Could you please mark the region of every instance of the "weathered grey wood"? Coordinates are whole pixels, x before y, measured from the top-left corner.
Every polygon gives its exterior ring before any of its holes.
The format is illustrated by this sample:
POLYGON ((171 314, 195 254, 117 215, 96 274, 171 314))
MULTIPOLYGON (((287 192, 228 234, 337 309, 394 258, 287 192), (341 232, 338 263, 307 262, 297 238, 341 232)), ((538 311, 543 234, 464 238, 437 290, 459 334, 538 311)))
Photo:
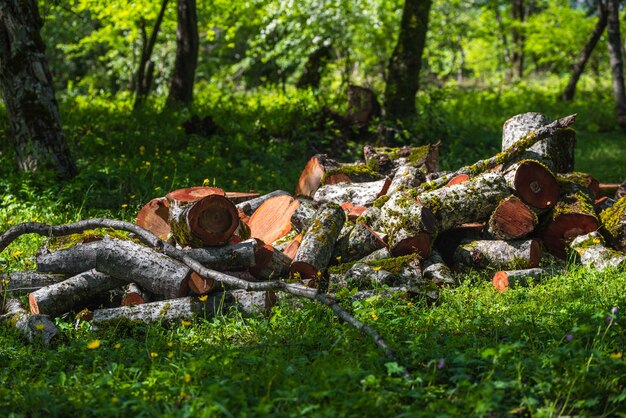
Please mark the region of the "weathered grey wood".
POLYGON ((373 261, 381 260, 394 257, 393 256, 388 247, 386 247, 375 251, 364 257, 359 260, 359 262, 366 263, 373 261))
POLYGON ((501 201, 492 213, 487 224, 487 231, 494 239, 508 240, 521 238, 529 234, 534 230, 538 223, 538 217, 528 206, 515 196, 509 196, 501 201))
POLYGON ((325 185, 316 190, 314 200, 321 203, 332 203, 341 204, 345 202, 350 202, 355 205, 364 206, 371 206, 378 197, 385 194, 389 183, 389 179, 378 180, 378 181, 363 183, 354 183, 352 184, 344 183, 325 185))
POLYGON ((500 292, 503 292, 510 288, 525 287, 532 283, 538 282, 540 278, 548 275, 547 271, 541 268, 529 268, 531 269, 513 270, 509 270, 499 271, 495 273, 492 279, 493 286, 500 292))
POLYGON ((97 327, 103 325, 108 322, 114 322, 121 319, 146 323, 152 323, 161 322, 168 323, 183 320, 190 320, 195 317, 208 318, 222 314, 226 308, 232 305, 233 299, 231 295, 227 292, 220 292, 209 295, 206 295, 206 300, 202 301, 196 296, 177 298, 131 306, 124 306, 116 308, 94 310, 93 315, 92 324, 97 327))
POLYGON ((267 244, 263 245, 259 245, 255 253, 255 265, 248 270, 257 280, 267 280, 284 278, 288 277, 292 261, 292 259, 281 251, 270 245, 267 244))
MULTIPOLYGON (((544 139, 530 146, 520 159, 535 159, 546 165, 553 173, 563 173, 573 171, 574 167, 574 157, 575 133, 571 130, 565 130, 550 137, 544 139)), ((529 112, 514 116, 504 123, 503 128, 502 150, 504 151, 528 134, 550 123, 550 118, 540 113, 529 112)))
POLYGON ((220 271, 233 270, 244 270, 255 265, 255 251, 258 244, 256 240, 251 239, 235 244, 230 244, 218 247, 189 248, 183 249, 188 255, 198 261, 206 267, 220 271))
POLYGON ((37 271, 45 273, 51 273, 73 275, 95 268, 96 262, 97 254, 101 245, 101 241, 94 241, 83 244, 75 245, 66 249, 59 250, 54 252, 41 254, 37 256, 37 271))
POLYGON ((426 180, 421 168, 409 164, 405 164, 397 168, 386 193, 386 194, 391 195, 397 192, 404 191, 417 187, 426 180))
POLYGON ((247 314, 256 314, 260 313, 265 314, 269 313, 276 304, 278 299, 275 293, 270 291, 266 292, 262 291, 248 291, 239 289, 241 290, 233 290, 228 292, 233 296, 235 307, 241 312, 247 314))
POLYGON ((376 233, 363 223, 358 223, 351 227, 345 236, 340 235, 335 246, 332 259, 336 259, 343 263, 358 260, 379 249, 387 246, 376 233))
POLYGON ((337 204, 329 203, 319 209, 313 221, 304 234, 302 241, 294 258, 291 264, 290 273, 292 275, 298 274, 301 278, 308 279, 315 279, 318 273, 323 273, 326 269, 331 259, 333 250, 337 239, 346 220, 345 214, 342 208, 337 204))
POLYGON ((381 220, 381 208, 376 206, 370 206, 357 218, 357 222, 361 222, 365 224, 371 228, 376 231, 383 229, 383 226, 381 220))
POLYGON ((31 343, 40 342, 47 347, 55 336, 60 332, 47 315, 30 315, 17 299, 10 298, 6 300, 5 309, 7 314, 5 317, 10 325, 14 325, 27 339, 31 343))
POLYGON ((424 261, 422 271, 423 277, 427 279, 432 280, 435 285, 440 286, 455 286, 456 282, 450 269, 444 261, 438 251, 432 249, 430 256, 424 261))
POLYGON ((506 270, 511 269, 524 269, 538 267, 541 257, 541 247, 538 240, 529 240, 504 241, 500 240, 487 240, 465 241, 455 250, 454 259, 456 267, 460 269, 465 268, 485 268, 489 267, 506 270))
POLYGON ((25 271, 23 272, 16 272, 0 275, 0 292, 9 292, 15 296, 24 295, 39 289, 62 281, 68 278, 69 276, 61 274, 54 274, 40 273, 36 271, 25 271))
POLYGON ((571 242, 570 246, 579 256, 581 264, 585 266, 594 268, 600 271, 610 268, 616 268, 625 265, 626 261, 626 256, 623 252, 614 250, 606 247, 603 237, 597 230, 588 234, 578 236, 571 242))
POLYGON ((286 195, 291 195, 287 192, 282 190, 277 190, 258 197, 238 204, 235 206, 239 209, 242 210, 245 215, 251 216, 257 208, 267 200, 273 197, 277 196, 286 195))
POLYGON ((188 288, 188 284, 192 271, 189 267, 163 254, 134 242, 115 239, 104 239, 101 244, 97 255, 96 270, 127 282, 134 282, 150 292, 168 298, 176 298, 186 295, 188 288))
POLYGON ((448 230, 454 227, 465 223, 486 221, 502 199, 509 196, 510 192, 505 179, 502 175, 494 173, 485 173, 460 184, 444 187, 418 195, 417 200, 430 209, 437 219, 439 224, 440 232, 448 230))
POLYGON ((623 196, 616 201, 611 207, 603 211, 600 215, 604 233, 609 243, 616 249, 622 252, 626 252, 626 196, 623 196))
POLYGON ((112 277, 106 274, 98 272, 92 269, 63 281, 40 289, 29 294, 30 312, 34 314, 45 314, 51 317, 56 317, 73 310, 79 310, 85 307, 93 297, 103 292, 119 287, 124 286, 126 282, 112 277))
POLYGON ((576 116, 575 114, 557 120, 534 131, 526 135, 519 140, 511 147, 494 156, 484 160, 481 160, 472 165, 463 167, 447 175, 422 184, 416 190, 417 195, 425 191, 434 190, 444 186, 453 177, 460 174, 467 174, 471 177, 478 175, 494 168, 500 165, 506 165, 518 159, 531 146, 541 140, 555 135, 562 130, 567 128, 574 123, 576 116))
POLYGON ((437 232, 437 221, 429 208, 420 204, 408 193, 396 193, 390 197, 381 208, 380 220, 385 231, 388 235, 388 245, 394 257, 413 253, 417 253, 424 258, 429 255, 432 243, 437 232))
POLYGON ((310 199, 302 198, 298 198, 300 205, 295 211, 292 215, 291 219, 291 223, 293 227, 298 233, 302 233, 309 226, 311 222, 314 217, 318 207, 318 203, 310 199))
POLYGON ((365 263, 358 262, 353 265, 343 274, 338 273, 334 273, 330 275, 329 287, 328 291, 332 293, 339 292, 343 287, 352 288, 356 287, 361 290, 365 289, 369 289, 383 285, 394 287, 402 286, 411 289, 417 288, 425 283, 422 276, 418 258, 402 257, 379 261, 377 266, 365 263))

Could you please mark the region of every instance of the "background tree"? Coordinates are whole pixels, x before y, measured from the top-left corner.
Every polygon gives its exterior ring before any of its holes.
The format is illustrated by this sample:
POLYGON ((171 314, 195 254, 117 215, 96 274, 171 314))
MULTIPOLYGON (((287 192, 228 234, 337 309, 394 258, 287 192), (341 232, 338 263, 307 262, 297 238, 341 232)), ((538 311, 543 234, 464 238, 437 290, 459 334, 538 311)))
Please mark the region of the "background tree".
POLYGON ((186 105, 191 104, 193 97, 193 90, 196 68, 198 60, 199 41, 197 15, 196 10, 196 0, 177 0, 177 17, 176 55, 173 72, 171 77, 169 94, 167 100, 168 104, 180 103, 186 105))
POLYGON ((39 33, 43 23, 40 17, 36 0, 7 0, 0 3, 0 85, 12 131, 13 144, 17 152, 17 159, 20 169, 31 172, 39 171, 43 169, 53 169, 62 179, 74 176, 77 170, 69 151, 63 132, 51 78, 45 55, 45 45, 39 33))
POLYGON ((384 114, 387 119, 394 120, 403 120, 416 116, 415 96, 419 88, 419 78, 428 25, 429 13, 432 2, 431 0, 405 0, 398 38, 395 48, 389 61, 384 98, 384 114))
POLYGON ((608 20, 607 24, 608 40, 608 47, 613 83, 612 87, 615 100, 615 112, 619 126, 626 131, 626 93, 624 83, 624 72, 622 52, 621 36, 619 22, 619 0, 608 0, 608 20))

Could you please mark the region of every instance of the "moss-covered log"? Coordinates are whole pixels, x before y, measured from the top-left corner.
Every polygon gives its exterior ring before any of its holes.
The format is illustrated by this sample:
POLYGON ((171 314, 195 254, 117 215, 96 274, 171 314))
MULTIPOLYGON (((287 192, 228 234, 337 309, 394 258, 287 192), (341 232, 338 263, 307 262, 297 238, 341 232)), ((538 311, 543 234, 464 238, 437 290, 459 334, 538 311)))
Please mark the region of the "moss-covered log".
POLYGON ((512 269, 524 269, 538 267, 541 257, 541 246, 538 240, 518 240, 514 241, 492 240, 487 240, 465 241, 455 250, 454 255, 455 266, 457 269, 474 268, 496 268, 505 270, 512 269))
POLYGON ((615 268, 626 265, 626 256, 623 252, 614 250, 606 247, 603 237, 597 230, 588 234, 578 236, 570 243, 570 248, 578 254, 581 264, 585 266, 594 268, 601 271, 611 267, 615 268))
POLYGON ((383 175, 393 177, 398 169, 400 167, 408 165, 420 169, 424 172, 429 173, 433 173, 439 171, 439 155, 440 143, 416 147, 412 147, 406 146, 397 148, 364 146, 363 151, 364 159, 369 167, 383 175))
POLYGON ((454 265, 453 255, 455 250, 463 241, 485 239, 484 224, 480 223, 467 223, 443 232, 439 233, 435 242, 434 247, 440 254, 447 265, 454 265))
POLYGON ((364 183, 355 183, 351 184, 345 183, 326 185, 319 188, 315 193, 314 200, 321 203, 335 203, 340 205, 345 202, 350 202, 355 205, 364 206, 371 206, 377 198, 387 193, 391 181, 387 177, 386 179, 364 183))
POLYGON ((179 190, 170 193, 166 196, 169 203, 170 223, 172 234, 178 245, 195 247, 214 246, 227 244, 239 226, 239 215, 235 206, 224 196, 224 192, 220 189, 199 187, 179 190))
POLYGON ((100 272, 128 282, 134 282, 150 292, 168 298, 176 298, 187 295, 189 287, 189 281, 192 275, 198 276, 189 267, 165 255, 154 250, 133 242, 115 239, 106 239, 101 242, 97 256, 96 269, 100 272))
POLYGON ((557 203, 552 210, 543 221, 541 236, 548 251, 557 257, 565 259, 569 244, 577 235, 583 235, 598 229, 600 224, 594 208, 594 200, 592 195, 589 190, 572 181, 558 179, 561 190, 561 195, 557 203))
POLYGON ((4 317, 7 323, 13 326, 23 334, 30 343, 40 342, 45 347, 49 346, 54 337, 59 334, 59 330, 50 319, 47 315, 40 315, 38 314, 32 315, 26 311, 18 299, 10 298, 6 300, 5 307, 6 314, 4 317))
POLYGON ((425 260, 424 260, 422 272, 424 278, 432 280, 435 285, 440 286, 455 286, 456 284, 452 272, 437 250, 432 250, 430 256, 425 260))
POLYGON ((567 173, 559 173, 559 179, 564 180, 572 181, 589 190, 595 199, 598 199, 601 195, 600 182, 590 174, 581 172, 571 172, 567 173))
POLYGON ((465 223, 486 221, 501 201, 511 194, 504 176, 494 173, 486 173, 459 184, 445 187, 418 195, 417 200, 430 209, 437 219, 441 232, 465 223))
POLYGON ((382 206, 380 218, 381 224, 388 236, 388 244, 391 251, 394 256, 406 255, 412 253, 417 253, 420 257, 425 258, 430 254, 431 246, 437 233, 437 221, 429 208, 416 202, 410 193, 396 193, 382 206))
POLYGON ((166 198, 162 197, 158 198, 155 198, 142 207, 137 215, 135 223, 145 229, 151 232, 163 240, 167 240, 171 231, 171 228, 169 224, 169 203, 166 198))
POLYGON ((365 164, 359 163, 355 164, 342 164, 337 168, 331 169, 325 172, 321 181, 321 186, 333 184, 346 183, 357 183, 377 181, 383 179, 383 176, 365 164))
POLYGON ((336 259, 342 262, 348 262, 358 260, 379 249, 386 247, 385 242, 369 227, 362 223, 356 223, 345 236, 340 236, 336 243, 332 259, 336 259))
POLYGON ((539 210, 543 210, 555 205, 560 193, 559 185, 556 178, 550 170, 543 164, 535 160, 525 159, 514 164, 508 167, 503 173, 509 187, 528 205, 539 210))
POLYGON ((38 271, 44 273, 50 273, 72 275, 78 274, 96 267, 97 254, 101 245, 101 241, 99 240, 77 245, 64 249, 59 250, 49 253, 45 253, 41 254, 36 257, 37 267, 38 271))
POLYGON ((374 261, 367 263, 358 262, 353 264, 345 273, 335 272, 330 275, 329 287, 328 291, 332 293, 340 291, 344 287, 350 288, 370 289, 384 285, 394 287, 402 286, 411 289, 415 289, 424 284, 418 256, 403 256, 387 259, 374 261))
POLYGON ((488 223, 488 232, 494 239, 507 240, 516 239, 524 237, 532 232, 538 224, 538 217, 525 203, 515 196, 509 196, 501 201, 490 216, 488 223))
POLYGON ((339 163, 331 159, 325 154, 317 154, 310 159, 305 166, 299 178, 295 193, 296 196, 305 196, 312 197, 320 186, 323 176, 327 172, 340 167, 339 163))
POLYGON ((609 244, 619 251, 626 252, 626 196, 623 196, 616 201, 611 207, 605 210, 600 214, 604 233, 609 244))
POLYGON ((30 312, 34 314, 45 314, 51 317, 56 317, 73 310, 81 310, 89 303, 92 298, 101 293, 120 287, 124 286, 127 282, 112 277, 106 274, 94 270, 90 270, 63 281, 40 289, 29 294, 29 298, 30 312))
POLYGON ((62 281, 70 277, 64 274, 58 274, 40 273, 36 271, 24 271, 22 272, 16 272, 0 275, 0 293, 8 292, 14 296, 18 296, 30 293, 39 289, 62 281))
POLYGON ((293 213, 291 217, 291 225, 298 233, 302 233, 309 226, 311 222, 314 217, 318 207, 318 203, 312 200, 313 199, 297 198, 300 204, 293 213))
POLYGON ((539 282, 540 278, 547 275, 544 269, 538 268, 529 268, 531 269, 497 271, 492 278, 492 282, 494 286, 499 292, 503 292, 510 288, 525 287, 532 283, 539 282))
POLYGON ((398 167, 386 193, 387 194, 391 195, 397 192, 403 191, 407 191, 416 187, 423 183, 425 181, 425 177, 421 169, 409 164, 408 164, 398 167))
POLYGON ((331 259, 333 250, 337 239, 345 223, 346 218, 343 209, 337 204, 330 203, 321 207, 316 214, 315 218, 303 236, 302 241, 291 265, 290 274, 294 275, 298 274, 302 279, 315 279, 318 273, 323 273, 326 269, 331 259))
MULTIPOLYGON (((368 226, 374 230, 378 231, 382 229, 383 227, 381 220, 381 207, 371 206, 361 213, 361 214, 356 220, 356 222, 361 222, 368 226)), ((389 199, 385 196, 385 202, 389 199)))

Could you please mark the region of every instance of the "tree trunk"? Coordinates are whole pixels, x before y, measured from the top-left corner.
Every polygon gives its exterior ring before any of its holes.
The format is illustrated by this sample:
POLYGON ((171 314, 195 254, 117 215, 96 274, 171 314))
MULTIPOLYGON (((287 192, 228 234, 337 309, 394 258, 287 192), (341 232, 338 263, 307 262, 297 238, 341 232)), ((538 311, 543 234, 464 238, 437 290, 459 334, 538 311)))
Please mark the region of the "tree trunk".
POLYGON ((513 74, 519 79, 522 79, 523 75, 525 53, 524 55, 525 42, 525 38, 523 25, 526 18, 526 6, 524 0, 512 0, 511 11, 511 16, 513 21, 512 34, 512 43, 514 49, 512 55, 513 74))
POLYGON ((163 0, 156 21, 149 39, 146 34, 145 21, 141 20, 142 44, 142 50, 139 64, 137 72, 135 76, 135 94, 134 109, 139 109, 143 104, 149 92, 153 78, 154 64, 151 60, 151 56, 155 46, 157 38, 169 0, 163 0))
POLYGON ((20 170, 34 172, 44 169, 52 169, 62 178, 71 178, 78 172, 71 157, 61 125, 57 102, 54 94, 51 77, 45 55, 45 45, 40 35, 40 30, 43 24, 38 11, 37 0, 7 0, 0 3, 0 88, 6 107, 6 111, 12 132, 11 138, 17 153, 17 160, 20 170))
POLYGON ((196 7, 196 0, 177 0, 177 12, 178 20, 176 41, 177 45, 174 69, 171 78, 169 94, 166 102, 171 105, 177 103, 185 105, 191 105, 193 98, 193 89, 198 56, 199 40, 196 7))
POLYGON ((256 278, 262 280, 278 279, 288 277, 290 266, 291 266, 292 258, 268 244, 257 246, 255 253, 255 265, 249 268, 249 272, 256 278))
POLYGON ((598 0, 598 19, 591 35, 580 54, 577 62, 573 65, 572 74, 566 87, 562 94, 560 95, 560 99, 564 101, 571 101, 574 99, 577 83, 585 68, 587 62, 591 56, 594 49, 601 37, 607 25, 607 9, 603 0, 598 0))
POLYGON ((624 130, 626 130, 626 93, 624 81, 624 73, 622 51, 622 40, 620 31, 619 16, 619 0, 608 0, 608 16, 607 20, 608 46, 613 82, 613 92, 615 100, 615 109, 618 125, 624 130))
POLYGON ((321 46, 313 50, 309 55, 305 64, 301 75, 296 83, 296 87, 304 89, 308 88, 317 89, 319 88, 323 71, 331 57, 331 50, 330 46, 322 45, 321 46))
POLYGON ((425 47, 429 16, 432 0, 405 0, 398 38, 396 45, 388 64, 388 73, 386 82, 384 108, 384 116, 390 120, 405 120, 416 116, 416 108, 415 101, 417 92, 419 88, 419 80, 423 51, 425 47))

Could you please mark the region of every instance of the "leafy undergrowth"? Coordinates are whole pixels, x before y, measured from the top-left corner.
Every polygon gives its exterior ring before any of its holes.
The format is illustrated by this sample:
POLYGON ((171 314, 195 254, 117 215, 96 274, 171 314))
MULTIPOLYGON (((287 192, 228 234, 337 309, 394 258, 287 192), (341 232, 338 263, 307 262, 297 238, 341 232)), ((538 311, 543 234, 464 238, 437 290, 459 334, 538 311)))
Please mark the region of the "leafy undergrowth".
MULTIPOLYGON (((414 377, 410 382, 397 375, 398 365, 385 360, 369 339, 339 321, 324 308, 305 301, 299 309, 289 300, 283 301, 266 317, 243 318, 237 315, 168 326, 120 326, 114 329, 90 330, 89 324, 69 316, 56 320, 63 333, 52 349, 29 345, 11 328, 0 327, 0 416, 301 416, 383 416, 626 415, 626 364, 623 360, 626 271, 597 272, 573 269, 536 286, 497 294, 485 275, 472 274, 462 278, 459 288, 443 290, 436 305, 420 301, 370 299, 347 307, 361 319, 381 331, 414 377)), ((132 221, 141 204, 174 188, 213 183, 228 190, 292 191, 303 164, 320 147, 332 147, 336 132, 313 117, 323 104, 313 93, 266 91, 225 94, 208 88, 198 98, 195 113, 212 116, 221 129, 213 136, 186 135, 180 126, 190 113, 158 110, 158 105, 133 114, 130 100, 122 98, 66 98, 62 108, 67 135, 81 171, 77 179, 60 184, 50 177, 17 174, 7 141, 0 142, 0 231, 29 220, 58 224, 98 216, 132 221)), ((579 112, 577 166, 607 182, 625 179, 623 135, 613 130, 610 99, 603 95, 586 94, 585 101, 566 105, 554 102, 555 89, 521 85, 499 90, 443 89, 419 95, 422 113, 411 144, 443 140, 442 167, 451 169, 497 152, 502 122, 515 113, 537 109, 554 117, 579 112)), ((44 239, 25 235, 0 254, 0 271, 15 271, 35 268, 31 258, 44 239)), ((360 144, 349 142, 346 155, 357 155, 360 144)), ((0 136, 6 136, 6 124, 0 120, 0 136)))

